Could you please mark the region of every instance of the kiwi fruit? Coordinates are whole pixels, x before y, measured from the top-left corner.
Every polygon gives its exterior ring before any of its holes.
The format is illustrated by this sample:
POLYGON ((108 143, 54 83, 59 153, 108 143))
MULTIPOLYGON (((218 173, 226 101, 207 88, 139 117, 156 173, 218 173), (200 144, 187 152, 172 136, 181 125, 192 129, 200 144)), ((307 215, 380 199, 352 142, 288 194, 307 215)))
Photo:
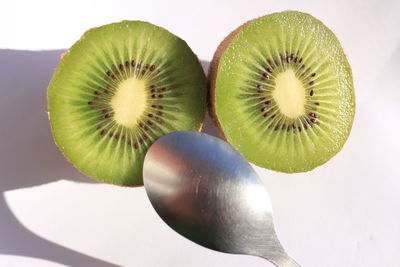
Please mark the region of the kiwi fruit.
POLYGON ((188 130, 197 131, 201 129, 206 107, 206 78, 199 61, 186 42, 164 29, 149 23, 140 21, 123 21, 88 30, 62 57, 51 79, 48 89, 48 110, 52 133, 56 144, 68 160, 83 173, 97 180, 118 185, 138 186, 143 184, 142 171, 144 156, 149 146, 158 138, 170 132, 188 130))
POLYGON ((210 97, 210 112, 224 138, 250 161, 262 167, 288 173, 309 171, 326 162, 341 150, 350 133, 355 113, 355 99, 351 69, 337 37, 320 21, 308 14, 294 11, 286 11, 265 16, 249 21, 232 32, 219 46, 210 65, 209 75, 210 97))

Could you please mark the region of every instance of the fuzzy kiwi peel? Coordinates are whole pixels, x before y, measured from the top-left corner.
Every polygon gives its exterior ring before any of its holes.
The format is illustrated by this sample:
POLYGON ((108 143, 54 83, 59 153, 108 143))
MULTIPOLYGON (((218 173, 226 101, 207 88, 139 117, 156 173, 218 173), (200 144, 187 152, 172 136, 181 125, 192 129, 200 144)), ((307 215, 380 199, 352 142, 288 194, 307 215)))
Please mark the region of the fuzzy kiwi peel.
POLYGON ((351 68, 336 36, 320 21, 308 14, 294 11, 285 11, 254 19, 242 25, 225 38, 216 51, 210 66, 208 80, 210 89, 209 106, 210 114, 223 137, 250 161, 261 167, 288 173, 309 171, 325 163, 341 150, 350 133, 355 113, 355 100, 351 68))
POLYGON ((160 137, 171 132, 187 130, 197 131, 201 128, 205 114, 206 90, 206 80, 203 70, 197 57, 183 40, 162 28, 146 22, 138 21, 123 21, 88 30, 61 58, 48 87, 48 112, 52 131, 55 142, 69 162, 86 175, 100 181, 117 185, 138 186, 143 185, 142 176, 143 160, 148 147, 160 137))

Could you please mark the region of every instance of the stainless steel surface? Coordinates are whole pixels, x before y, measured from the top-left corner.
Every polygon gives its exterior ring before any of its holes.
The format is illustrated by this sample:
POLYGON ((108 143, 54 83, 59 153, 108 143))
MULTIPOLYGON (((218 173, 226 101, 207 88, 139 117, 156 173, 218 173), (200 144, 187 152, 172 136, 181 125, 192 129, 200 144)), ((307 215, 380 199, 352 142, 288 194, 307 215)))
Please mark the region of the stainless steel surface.
POLYGON ((187 132, 175 132, 161 138, 151 146, 145 158, 143 171, 145 189, 152 204, 159 215, 171 228, 194 242, 208 248, 227 253, 255 255, 265 258, 277 266, 282 267, 300 266, 286 254, 278 239, 273 225, 272 210, 269 196, 262 182, 249 164, 239 153, 223 140, 203 133, 187 132))

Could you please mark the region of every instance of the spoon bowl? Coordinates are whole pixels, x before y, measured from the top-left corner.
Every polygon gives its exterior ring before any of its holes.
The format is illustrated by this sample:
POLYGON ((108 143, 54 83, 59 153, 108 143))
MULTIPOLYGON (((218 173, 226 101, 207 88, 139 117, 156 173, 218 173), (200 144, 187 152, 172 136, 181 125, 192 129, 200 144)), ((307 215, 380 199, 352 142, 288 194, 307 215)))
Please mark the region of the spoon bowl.
POLYGON ((265 258, 277 266, 282 267, 300 266, 287 255, 277 237, 273 223, 271 202, 262 182, 250 165, 235 149, 221 139, 203 133, 187 132, 175 132, 159 138, 149 149, 146 155, 143 169, 144 185, 151 203, 158 214, 172 229, 194 242, 208 248, 218 251, 228 253, 253 255, 265 258))

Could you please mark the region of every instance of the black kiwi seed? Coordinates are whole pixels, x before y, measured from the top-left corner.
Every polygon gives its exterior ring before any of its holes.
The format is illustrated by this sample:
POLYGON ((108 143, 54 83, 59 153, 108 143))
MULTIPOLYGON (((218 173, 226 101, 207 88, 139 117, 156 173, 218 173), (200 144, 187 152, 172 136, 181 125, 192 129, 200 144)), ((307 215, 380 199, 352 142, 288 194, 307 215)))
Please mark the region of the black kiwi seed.
POLYGON ((310 92, 310 96, 313 96, 314 95, 314 91, 312 89, 310 92))

